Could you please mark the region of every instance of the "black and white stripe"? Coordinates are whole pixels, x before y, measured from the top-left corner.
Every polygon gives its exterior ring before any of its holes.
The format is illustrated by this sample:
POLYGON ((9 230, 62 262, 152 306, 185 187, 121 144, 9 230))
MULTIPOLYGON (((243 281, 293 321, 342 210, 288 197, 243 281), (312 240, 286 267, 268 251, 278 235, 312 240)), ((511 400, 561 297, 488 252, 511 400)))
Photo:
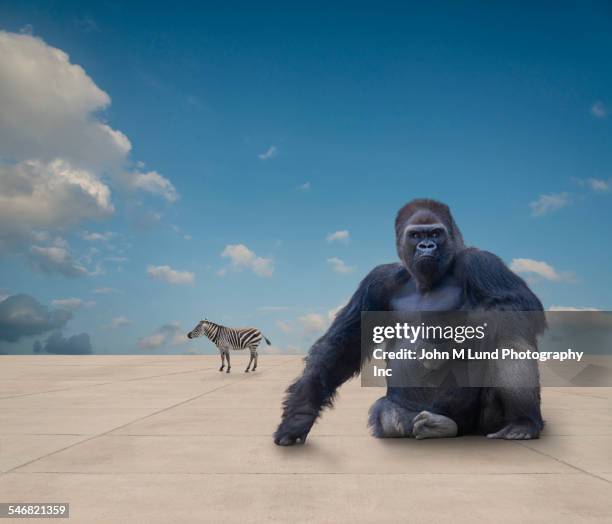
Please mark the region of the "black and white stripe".
POLYGON ((206 320, 201 320, 192 331, 187 334, 188 338, 196 338, 201 336, 205 336, 215 344, 220 351, 222 363, 221 367, 218 371, 223 371, 225 364, 225 359, 227 359, 227 374, 231 370, 229 350, 250 350, 250 360, 245 372, 249 372, 250 364, 254 363, 252 371, 256 370, 258 357, 257 349, 263 337, 268 345, 272 344, 257 328, 231 328, 206 320))

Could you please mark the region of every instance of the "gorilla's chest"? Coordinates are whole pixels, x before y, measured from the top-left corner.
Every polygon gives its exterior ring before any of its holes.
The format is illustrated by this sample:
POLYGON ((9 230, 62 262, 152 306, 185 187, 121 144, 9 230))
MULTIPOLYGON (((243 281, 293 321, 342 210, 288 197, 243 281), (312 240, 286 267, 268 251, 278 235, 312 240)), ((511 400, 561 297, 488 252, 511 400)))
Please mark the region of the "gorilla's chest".
POLYGON ((419 292, 411 281, 407 283, 393 294, 390 301, 390 309, 394 311, 404 311, 408 312, 417 311, 452 311, 460 309, 463 304, 463 296, 462 289, 454 280, 450 280, 425 293, 419 292))

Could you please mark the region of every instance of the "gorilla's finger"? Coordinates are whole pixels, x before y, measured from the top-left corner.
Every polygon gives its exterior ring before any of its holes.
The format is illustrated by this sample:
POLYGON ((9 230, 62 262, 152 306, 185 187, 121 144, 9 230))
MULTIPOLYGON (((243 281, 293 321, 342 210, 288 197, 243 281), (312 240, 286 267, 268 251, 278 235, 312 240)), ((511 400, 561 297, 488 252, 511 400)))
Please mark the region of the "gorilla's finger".
POLYGON ((295 439, 294 439, 289 436, 285 436, 281 437, 277 437, 275 440, 275 444, 282 446, 289 446, 295 444, 295 439))
POLYGON ((413 422, 415 424, 420 421, 424 421, 428 419, 429 412, 424 410, 425 411, 422 411, 414 417, 413 422))
POLYGON ((427 421, 425 420, 421 420, 414 423, 413 428, 413 432, 415 435, 421 432, 421 430, 425 425, 427 421))

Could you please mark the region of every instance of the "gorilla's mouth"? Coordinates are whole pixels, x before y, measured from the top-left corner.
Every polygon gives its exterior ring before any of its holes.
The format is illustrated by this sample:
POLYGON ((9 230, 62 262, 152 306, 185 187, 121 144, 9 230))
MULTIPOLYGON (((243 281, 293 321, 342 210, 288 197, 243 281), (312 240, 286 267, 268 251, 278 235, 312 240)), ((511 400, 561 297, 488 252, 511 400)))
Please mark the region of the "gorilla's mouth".
POLYGON ((428 254, 424 254, 419 256, 416 260, 416 264, 418 265, 423 264, 431 265, 437 261, 437 257, 434 255, 428 254))
POLYGON ((427 275, 436 272, 438 267, 438 261, 436 256, 427 254, 421 256, 415 260, 415 269, 421 274, 427 275))

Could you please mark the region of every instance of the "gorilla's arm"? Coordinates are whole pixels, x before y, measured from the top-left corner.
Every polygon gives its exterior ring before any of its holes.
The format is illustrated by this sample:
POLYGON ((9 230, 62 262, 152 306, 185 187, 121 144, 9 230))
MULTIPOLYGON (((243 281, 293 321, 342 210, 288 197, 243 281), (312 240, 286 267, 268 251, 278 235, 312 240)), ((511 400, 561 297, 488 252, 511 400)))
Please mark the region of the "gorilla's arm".
POLYGON ((288 388, 281 422, 274 436, 275 443, 281 445, 291 445, 299 441, 304 442, 322 407, 331 406, 337 387, 361 371, 361 312, 365 310, 379 310, 386 309, 386 302, 378 298, 388 295, 382 291, 400 270, 399 264, 390 264, 377 267, 366 276, 349 302, 338 314, 328 330, 311 348, 305 360, 306 364, 303 375, 288 388))
MULTIPOLYGON (((496 255, 471 248, 461 252, 456 261, 456 272, 463 284, 467 302, 466 309, 481 311, 508 312, 491 318, 490 327, 494 329, 493 334, 497 347, 512 347, 520 351, 537 348, 537 336, 546 329, 546 321, 541 302, 522 279, 514 273, 496 255)), ((484 412, 491 406, 497 406, 490 417, 485 417, 484 429, 490 438, 537 438, 543 426, 540 408, 540 392, 538 363, 534 360, 499 360, 489 363, 486 381, 492 388, 484 388, 484 412)))

